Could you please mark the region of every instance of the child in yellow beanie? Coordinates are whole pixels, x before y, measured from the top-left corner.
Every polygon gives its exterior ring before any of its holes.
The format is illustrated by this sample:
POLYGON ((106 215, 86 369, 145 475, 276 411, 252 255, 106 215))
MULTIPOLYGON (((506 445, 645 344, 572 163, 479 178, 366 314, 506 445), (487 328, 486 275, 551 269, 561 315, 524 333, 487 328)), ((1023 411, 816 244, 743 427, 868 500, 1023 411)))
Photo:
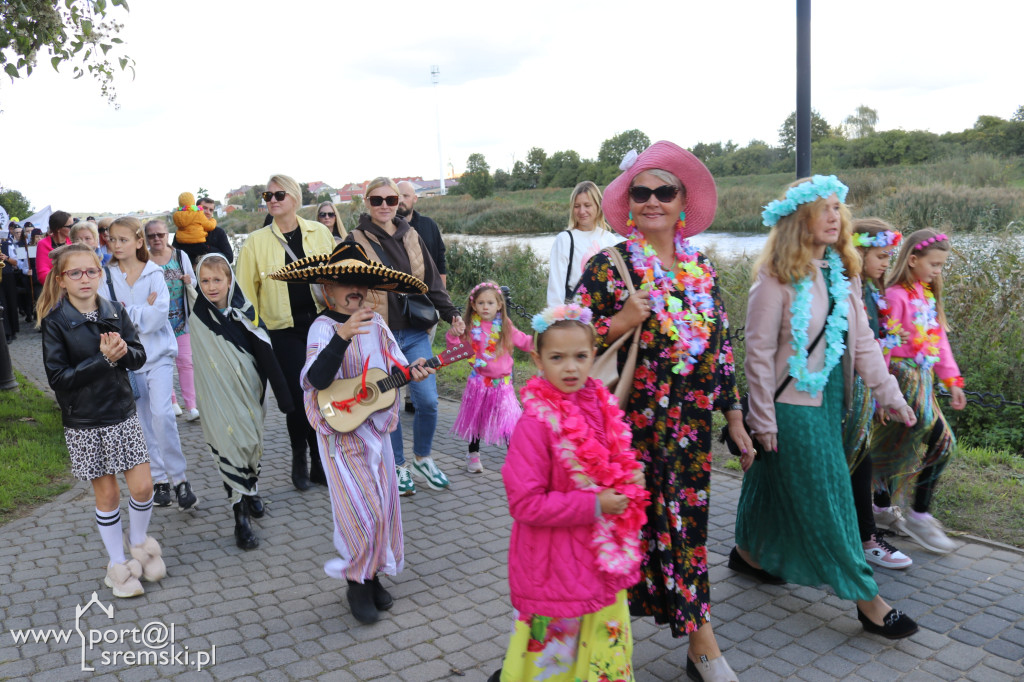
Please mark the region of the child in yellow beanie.
POLYGON ((189 192, 184 192, 179 195, 178 200, 179 207, 173 212, 173 221, 177 229, 174 239, 175 245, 186 244, 197 244, 206 242, 206 234, 216 228, 216 220, 212 218, 207 218, 204 212, 196 205, 194 195, 189 192))

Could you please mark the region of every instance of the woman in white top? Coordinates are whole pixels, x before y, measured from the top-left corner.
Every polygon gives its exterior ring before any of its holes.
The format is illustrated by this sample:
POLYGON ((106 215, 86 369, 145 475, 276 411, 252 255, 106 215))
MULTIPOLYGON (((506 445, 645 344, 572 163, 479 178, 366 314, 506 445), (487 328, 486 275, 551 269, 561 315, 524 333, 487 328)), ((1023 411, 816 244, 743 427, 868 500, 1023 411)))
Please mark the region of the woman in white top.
POLYGON ((622 237, 610 230, 601 208, 602 193, 593 181, 582 181, 574 189, 571 196, 570 224, 567 229, 556 236, 549 259, 550 271, 547 292, 547 306, 554 306, 564 303, 570 299, 588 261, 601 250, 622 241, 622 237))

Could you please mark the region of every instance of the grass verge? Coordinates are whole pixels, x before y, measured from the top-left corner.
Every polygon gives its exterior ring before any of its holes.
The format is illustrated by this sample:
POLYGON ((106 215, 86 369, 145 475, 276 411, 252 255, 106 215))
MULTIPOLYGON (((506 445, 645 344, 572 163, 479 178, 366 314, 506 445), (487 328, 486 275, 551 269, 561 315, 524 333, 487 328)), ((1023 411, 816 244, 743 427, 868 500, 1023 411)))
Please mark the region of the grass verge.
POLYGON ((74 481, 71 475, 59 409, 54 401, 19 373, 15 372, 21 390, 0 392, 0 525, 27 514, 33 506, 49 500, 70 488, 74 481))

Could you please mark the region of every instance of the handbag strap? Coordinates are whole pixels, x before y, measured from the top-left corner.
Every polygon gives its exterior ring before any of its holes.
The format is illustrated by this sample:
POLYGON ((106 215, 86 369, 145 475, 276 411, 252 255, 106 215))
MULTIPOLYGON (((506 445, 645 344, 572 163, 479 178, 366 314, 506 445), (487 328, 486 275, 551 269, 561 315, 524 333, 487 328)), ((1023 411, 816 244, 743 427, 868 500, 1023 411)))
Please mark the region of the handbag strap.
POLYGON ((119 301, 118 300, 112 284, 112 280, 110 271, 108 266, 103 266, 110 295, 110 299, 115 302, 119 301))
POLYGON ((570 280, 573 263, 574 249, 574 240, 570 230, 566 230, 570 243, 569 254, 566 273, 565 286, 565 301, 568 302, 573 296, 574 292, 570 286, 570 280))
MULTIPOLYGON (((615 247, 610 247, 604 250, 604 252, 619 273, 623 276, 628 292, 632 295, 637 293, 632 281, 632 274, 621 254, 615 247)), ((643 325, 641 322, 634 329, 632 343, 636 344, 639 339, 643 325)))
MULTIPOLYGON (((812 353, 824 335, 827 324, 827 320, 833 311, 835 303, 834 299, 830 299, 830 303, 825 324, 809 346, 807 350, 808 356, 812 353)), ((793 378, 791 374, 787 374, 786 378, 776 391, 773 399, 777 401, 777 400, 793 378)))

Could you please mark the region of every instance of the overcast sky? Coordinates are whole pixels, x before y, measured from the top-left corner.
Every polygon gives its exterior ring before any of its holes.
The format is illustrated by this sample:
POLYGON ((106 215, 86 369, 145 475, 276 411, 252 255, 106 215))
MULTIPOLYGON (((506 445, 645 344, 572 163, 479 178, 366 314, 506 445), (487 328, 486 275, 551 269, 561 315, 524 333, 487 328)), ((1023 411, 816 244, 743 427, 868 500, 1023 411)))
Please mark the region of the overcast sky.
MULTIPOLYGON (((776 145, 780 123, 795 109, 795 2, 776 0, 609 2, 327 2, 221 2, 178 0, 172 2, 133 2, 131 13, 116 12, 124 23, 125 51, 136 60, 136 78, 118 77, 120 111, 106 105, 93 81, 54 73, 45 59, 29 79, 0 85, 0 185, 22 191, 37 209, 47 205, 80 213, 171 209, 179 192, 205 186, 218 200, 238 185, 263 183, 271 173, 287 173, 301 182, 324 181, 335 186, 380 175, 438 177, 437 114, 439 109, 444 165, 461 174, 470 153, 482 152, 493 169, 508 169, 534 145, 552 152, 573 148, 585 158, 595 158, 602 140, 637 127, 653 140, 668 139, 687 147, 699 142, 763 140, 776 145), (440 86, 431 86, 430 66, 440 66, 440 86)), ((879 111, 879 129, 964 130, 983 113, 1009 118, 1023 101, 1019 29, 1024 22, 1024 4, 1013 0, 895 0, 819 1, 812 4, 812 104, 834 126, 863 103, 879 111)))

